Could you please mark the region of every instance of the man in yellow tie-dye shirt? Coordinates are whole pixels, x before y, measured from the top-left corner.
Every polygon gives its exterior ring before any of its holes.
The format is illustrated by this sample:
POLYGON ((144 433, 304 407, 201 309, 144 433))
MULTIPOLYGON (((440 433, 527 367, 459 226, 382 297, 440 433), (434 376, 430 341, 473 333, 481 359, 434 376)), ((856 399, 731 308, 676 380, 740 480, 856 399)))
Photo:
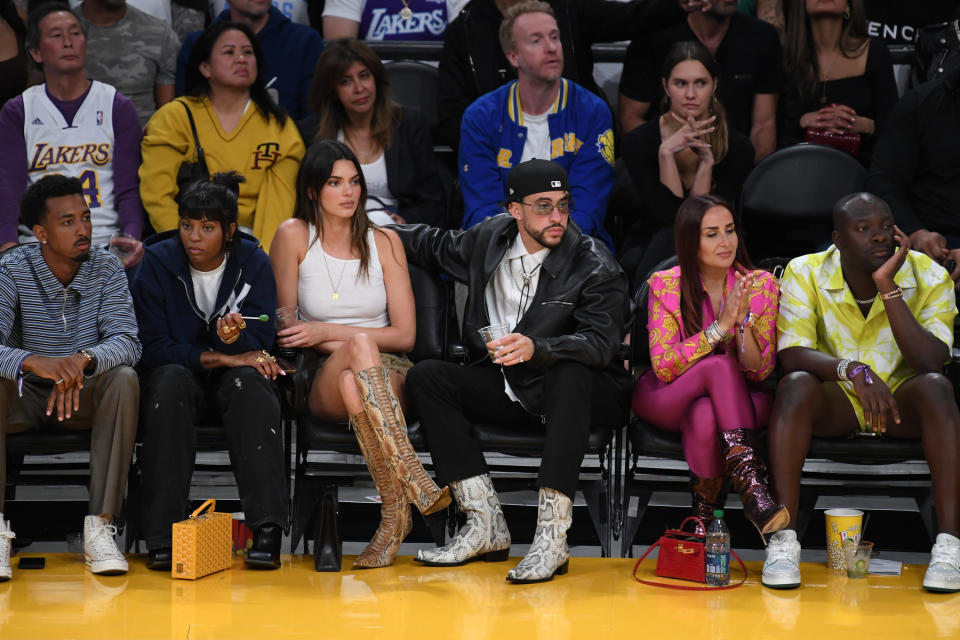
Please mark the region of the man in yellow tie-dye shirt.
MULTIPOLYGON (((922 439, 932 479, 935 506, 940 528, 923 584, 929 591, 960 592, 960 424, 960 418, 951 383, 942 374, 943 365, 949 360, 956 306, 953 285, 948 272, 922 253, 909 251, 909 238, 897 228, 887 203, 872 194, 860 193, 844 197, 834 208, 833 246, 823 252, 800 257, 790 262, 781 281, 778 352, 785 374, 779 384, 769 426, 770 467, 776 500, 787 507, 795 523, 803 462, 812 436, 865 436, 922 439)), ((771 537, 762 576, 763 585, 773 588, 792 588, 800 585, 799 544, 794 530, 786 529, 771 537)))

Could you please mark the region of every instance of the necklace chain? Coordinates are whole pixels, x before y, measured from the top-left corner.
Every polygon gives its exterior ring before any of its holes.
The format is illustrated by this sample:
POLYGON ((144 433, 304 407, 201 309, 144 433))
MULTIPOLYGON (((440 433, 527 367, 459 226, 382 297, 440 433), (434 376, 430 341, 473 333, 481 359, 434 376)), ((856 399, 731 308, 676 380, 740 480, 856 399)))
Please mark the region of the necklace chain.
POLYGON ((873 300, 875 299, 877 294, 874 294, 871 298, 863 300, 854 297, 855 301, 859 304, 863 305, 868 304, 872 304, 873 300))
POLYGON ((329 266, 326 251, 324 252, 321 241, 321 251, 326 269, 330 285, 332 290, 331 299, 336 302, 339 298, 339 290, 346 267, 346 261, 344 261, 339 278, 336 285, 333 284, 332 273, 329 266))

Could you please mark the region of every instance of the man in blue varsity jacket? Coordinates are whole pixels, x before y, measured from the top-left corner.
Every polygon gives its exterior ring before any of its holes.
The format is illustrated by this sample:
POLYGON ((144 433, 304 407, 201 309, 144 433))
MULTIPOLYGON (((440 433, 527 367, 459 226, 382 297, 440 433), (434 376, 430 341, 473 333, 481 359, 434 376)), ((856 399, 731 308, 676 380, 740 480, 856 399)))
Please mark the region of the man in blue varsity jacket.
POLYGON ((567 171, 572 189, 572 218, 584 233, 599 238, 612 248, 612 243, 603 226, 608 198, 614 179, 614 159, 612 119, 609 109, 602 100, 575 83, 562 78, 563 52, 552 8, 544 2, 529 0, 513 6, 505 14, 500 30, 501 45, 509 62, 517 69, 518 80, 481 96, 466 111, 462 119, 459 168, 465 207, 463 228, 468 228, 488 217, 502 212, 507 174, 514 165, 535 158, 555 161, 567 171))
MULTIPOLYGON (((87 566, 95 574, 115 575, 127 572, 127 562, 115 543, 113 517, 120 512, 136 435, 139 404, 139 382, 133 367, 141 356, 136 319, 126 276, 119 260, 103 249, 92 245, 91 215, 80 179, 51 173, 29 186, 21 200, 20 217, 39 242, 20 245, 7 251, 0 260, 0 512, 3 508, 4 483, 5 434, 56 426, 90 430, 89 514, 84 521, 84 555, 87 566)), ((13 533, 0 513, 0 582, 11 578, 10 550, 13 533)))

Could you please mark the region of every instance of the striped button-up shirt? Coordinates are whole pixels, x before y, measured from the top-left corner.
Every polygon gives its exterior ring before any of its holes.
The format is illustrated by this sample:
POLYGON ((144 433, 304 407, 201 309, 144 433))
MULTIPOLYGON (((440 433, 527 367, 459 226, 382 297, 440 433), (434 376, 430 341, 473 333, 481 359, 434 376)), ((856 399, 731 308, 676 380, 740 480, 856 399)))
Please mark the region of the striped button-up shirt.
POLYGON ((89 259, 81 263, 72 281, 65 286, 55 277, 44 260, 39 242, 20 246, 10 251, 0 259, 0 377, 16 381, 21 375, 23 361, 31 354, 49 357, 65 357, 86 348, 96 359, 95 370, 89 375, 94 376, 119 365, 135 365, 141 354, 137 324, 126 276, 118 259, 100 248, 92 248, 89 259))

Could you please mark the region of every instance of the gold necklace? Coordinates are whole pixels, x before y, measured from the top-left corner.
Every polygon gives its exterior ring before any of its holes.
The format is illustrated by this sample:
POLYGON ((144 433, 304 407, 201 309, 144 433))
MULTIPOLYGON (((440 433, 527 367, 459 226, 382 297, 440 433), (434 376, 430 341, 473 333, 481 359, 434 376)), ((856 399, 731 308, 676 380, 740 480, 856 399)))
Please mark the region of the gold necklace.
POLYGON ((321 250, 323 257, 330 284, 332 290, 331 299, 336 302, 339 298, 339 290, 345 270, 346 265, 346 261, 344 261, 338 281, 336 286, 334 286, 332 278, 332 273, 329 267, 326 251, 324 251, 321 242, 321 250))
POLYGON ((827 101, 826 92, 826 83, 830 80, 830 76, 837 61, 841 54, 840 50, 838 49, 833 58, 829 66, 823 75, 823 80, 821 80, 821 91, 820 104, 825 105, 827 101))

